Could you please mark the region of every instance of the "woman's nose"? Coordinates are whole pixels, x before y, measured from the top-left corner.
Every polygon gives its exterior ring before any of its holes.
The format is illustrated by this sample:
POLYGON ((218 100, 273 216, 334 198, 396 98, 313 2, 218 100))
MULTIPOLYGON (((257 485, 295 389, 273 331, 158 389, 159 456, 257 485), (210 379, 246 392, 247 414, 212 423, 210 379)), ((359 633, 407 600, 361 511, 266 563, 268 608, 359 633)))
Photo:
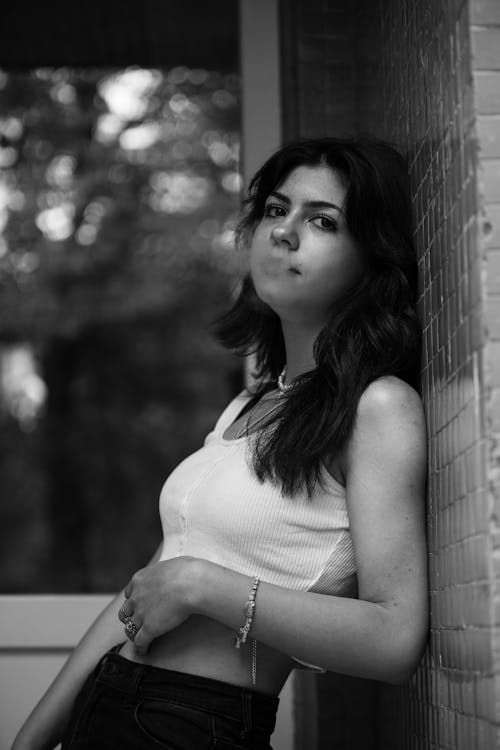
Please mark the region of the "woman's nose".
POLYGON ((296 230, 290 224, 282 222, 278 225, 274 226, 271 232, 272 240, 278 244, 284 244, 288 246, 288 249, 293 250, 297 249, 298 245, 298 236, 296 230))

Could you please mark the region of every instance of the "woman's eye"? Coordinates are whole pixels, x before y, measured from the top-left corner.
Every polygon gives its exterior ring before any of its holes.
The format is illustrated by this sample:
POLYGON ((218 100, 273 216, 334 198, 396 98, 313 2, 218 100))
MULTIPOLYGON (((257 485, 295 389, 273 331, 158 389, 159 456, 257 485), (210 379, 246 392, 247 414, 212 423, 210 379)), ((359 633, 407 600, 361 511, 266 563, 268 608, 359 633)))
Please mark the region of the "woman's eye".
POLYGON ((315 217, 312 220, 316 227, 317 225, 321 229, 328 231, 337 231, 337 225, 336 221, 328 216, 324 215, 319 215, 315 217))
POLYGON ((281 206, 276 204, 266 204, 264 210, 264 215, 272 218, 284 216, 286 213, 285 209, 281 206))

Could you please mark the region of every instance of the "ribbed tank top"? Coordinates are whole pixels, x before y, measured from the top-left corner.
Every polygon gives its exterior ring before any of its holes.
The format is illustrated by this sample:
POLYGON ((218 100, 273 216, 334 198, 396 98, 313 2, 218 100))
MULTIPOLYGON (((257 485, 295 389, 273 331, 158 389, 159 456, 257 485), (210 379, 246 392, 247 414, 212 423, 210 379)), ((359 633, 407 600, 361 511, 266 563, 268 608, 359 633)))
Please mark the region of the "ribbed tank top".
MULTIPOLYGON (((268 481, 260 482, 250 466, 250 438, 224 439, 223 434, 252 396, 245 390, 232 400, 206 438, 203 447, 182 461, 166 480, 160 495, 160 514, 164 538, 161 560, 186 555, 205 559, 252 577, 259 576, 262 581, 293 589, 340 596, 357 596, 356 566, 346 505, 345 488, 324 469, 324 488, 318 485, 310 500, 305 491, 284 497, 279 486, 268 481)), ((324 670, 296 659, 302 666, 319 671, 324 670)))

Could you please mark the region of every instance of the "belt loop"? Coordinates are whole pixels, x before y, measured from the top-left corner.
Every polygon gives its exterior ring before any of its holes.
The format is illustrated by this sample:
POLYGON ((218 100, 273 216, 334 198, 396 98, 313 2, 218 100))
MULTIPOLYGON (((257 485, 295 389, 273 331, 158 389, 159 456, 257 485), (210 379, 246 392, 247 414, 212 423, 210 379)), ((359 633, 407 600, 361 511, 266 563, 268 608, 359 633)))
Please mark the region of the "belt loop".
POLYGON ((103 654, 98 661, 93 671, 93 675, 98 678, 104 670, 105 665, 112 650, 109 650, 103 654))
POLYGON ((252 729, 252 693, 247 689, 243 688, 241 693, 242 701, 242 713, 243 729, 240 734, 241 739, 244 740, 251 733, 252 729))
POLYGON ((127 680, 126 695, 125 701, 123 705, 131 710, 135 710, 136 703, 140 698, 140 691, 144 676, 144 665, 137 663, 133 663, 130 674, 127 674, 126 679, 127 680))
POLYGON ((106 652, 103 655, 99 660, 94 670, 94 675, 100 675, 104 670, 105 665, 111 655, 118 653, 124 643, 119 643, 111 648, 106 652))
POLYGON ((134 695, 137 699, 144 677, 144 666, 141 664, 136 664, 133 674, 132 685, 131 685, 134 695))

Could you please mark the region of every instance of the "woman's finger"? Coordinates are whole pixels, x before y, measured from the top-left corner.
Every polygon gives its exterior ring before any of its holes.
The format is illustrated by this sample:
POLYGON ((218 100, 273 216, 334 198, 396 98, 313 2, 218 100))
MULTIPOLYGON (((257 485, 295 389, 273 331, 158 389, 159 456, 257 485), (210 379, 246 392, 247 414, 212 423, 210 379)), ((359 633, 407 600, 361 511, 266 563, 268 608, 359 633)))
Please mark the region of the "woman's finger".
POLYGON ((138 631, 133 641, 134 645, 134 650, 138 655, 142 655, 146 654, 149 649, 150 644, 153 638, 149 632, 146 627, 141 627, 138 631))

